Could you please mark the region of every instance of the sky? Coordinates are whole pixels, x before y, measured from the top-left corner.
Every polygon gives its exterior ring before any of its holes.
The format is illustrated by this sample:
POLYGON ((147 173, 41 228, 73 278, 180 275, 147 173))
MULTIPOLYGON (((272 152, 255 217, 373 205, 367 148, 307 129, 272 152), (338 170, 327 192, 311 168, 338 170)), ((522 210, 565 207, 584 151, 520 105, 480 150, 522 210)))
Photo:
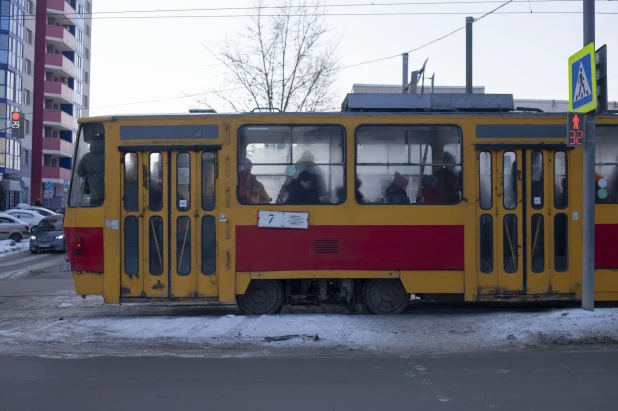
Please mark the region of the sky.
MULTIPOLYGON (((93 0, 90 116, 135 113, 183 113, 192 108, 203 108, 199 101, 205 99, 216 111, 228 111, 223 102, 205 93, 225 87, 225 70, 206 49, 221 43, 225 35, 234 36, 243 31, 249 22, 250 9, 189 11, 172 12, 184 9, 246 8, 252 5, 252 0, 93 0), (146 16, 160 16, 164 18, 142 18, 146 16), (153 10, 165 11, 144 13, 153 10)), ((568 58, 583 47, 582 0, 514 0, 494 13, 474 23, 473 46, 473 85, 486 87, 486 93, 508 93, 518 98, 568 100, 568 58)), ((506 1, 472 0, 322 0, 328 7, 326 21, 332 36, 340 39, 338 52, 341 67, 390 56, 394 58, 341 70, 336 73, 335 88, 342 101, 354 84, 402 84, 402 53, 431 42, 465 25, 466 16, 480 17, 506 1)), ((465 86, 465 29, 410 54, 409 70, 419 69, 427 57, 427 75, 435 74, 436 86, 465 86)), ((618 100, 618 43, 615 28, 618 22, 618 0, 596 1, 596 46, 608 44, 609 100, 618 100)))

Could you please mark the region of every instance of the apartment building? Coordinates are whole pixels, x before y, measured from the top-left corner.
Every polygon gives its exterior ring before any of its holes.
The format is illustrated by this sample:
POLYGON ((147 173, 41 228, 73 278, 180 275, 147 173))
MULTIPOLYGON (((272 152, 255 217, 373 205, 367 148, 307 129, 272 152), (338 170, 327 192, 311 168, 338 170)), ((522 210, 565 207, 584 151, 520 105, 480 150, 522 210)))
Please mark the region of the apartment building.
POLYGON ((38 199, 48 208, 65 207, 65 194, 69 179, 78 118, 88 112, 90 88, 91 22, 92 0, 0 0, 0 77, 3 81, 0 87, 0 110, 6 114, 6 128, 0 132, 0 209, 10 208, 21 202, 32 203, 38 199), (24 138, 12 137, 10 114, 19 110, 24 118, 24 138))

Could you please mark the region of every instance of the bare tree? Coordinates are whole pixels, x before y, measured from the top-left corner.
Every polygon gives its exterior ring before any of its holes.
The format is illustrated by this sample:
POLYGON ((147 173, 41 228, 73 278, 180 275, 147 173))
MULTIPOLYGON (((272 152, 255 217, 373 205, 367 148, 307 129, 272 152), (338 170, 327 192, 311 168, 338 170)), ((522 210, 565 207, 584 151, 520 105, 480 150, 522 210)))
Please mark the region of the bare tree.
POLYGON ((322 111, 332 109, 335 105, 335 95, 333 89, 337 66, 336 52, 339 41, 329 36, 330 30, 326 27, 324 19, 324 9, 319 0, 281 0, 278 6, 270 6, 263 0, 257 0, 250 16, 252 22, 246 27, 246 31, 233 38, 226 37, 215 51, 209 50, 214 57, 226 67, 229 72, 226 81, 226 92, 212 91, 215 95, 227 102, 234 111, 247 111, 257 107, 276 109, 283 111, 322 111))

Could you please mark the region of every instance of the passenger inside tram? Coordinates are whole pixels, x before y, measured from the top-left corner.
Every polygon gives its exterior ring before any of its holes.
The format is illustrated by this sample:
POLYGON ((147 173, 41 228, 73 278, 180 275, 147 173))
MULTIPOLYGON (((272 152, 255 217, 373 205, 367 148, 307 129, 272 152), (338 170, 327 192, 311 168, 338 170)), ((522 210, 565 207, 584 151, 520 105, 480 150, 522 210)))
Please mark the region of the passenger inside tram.
POLYGON ((385 189, 385 198, 387 203, 392 204, 410 204, 410 199, 407 194, 406 190, 408 185, 408 179, 398 172, 395 172, 392 183, 385 189))
POLYGON ((76 168, 76 174, 83 179, 82 186, 82 192, 89 196, 89 202, 91 206, 96 206, 102 204, 104 197, 104 178, 105 156, 104 130, 101 125, 100 130, 96 130, 90 138, 89 151, 81 159, 76 168))
POLYGON ((271 202, 271 198, 266 191, 263 184, 258 180, 256 176, 251 173, 253 165, 249 159, 243 158, 240 162, 239 172, 240 170, 239 197, 243 204, 268 204, 271 202))
POLYGON ((299 175, 298 178, 294 179, 289 183, 287 191, 288 191, 288 195, 285 204, 316 204, 320 203, 318 184, 318 179, 316 175, 304 169, 299 175))
MULTIPOLYGON (((305 150, 294 166, 295 172, 293 176, 287 177, 282 186, 278 197, 281 202, 288 204, 287 198, 290 196, 293 182, 299 179, 302 173, 306 172, 312 177, 307 177, 307 173, 304 178, 311 178, 312 189, 317 195, 316 200, 306 204, 317 204, 329 202, 327 186, 325 181, 324 174, 319 166, 314 161, 314 156, 309 150, 305 150)), ((298 185, 294 186, 298 189, 298 185)), ((307 183, 309 179, 304 182, 307 183)))

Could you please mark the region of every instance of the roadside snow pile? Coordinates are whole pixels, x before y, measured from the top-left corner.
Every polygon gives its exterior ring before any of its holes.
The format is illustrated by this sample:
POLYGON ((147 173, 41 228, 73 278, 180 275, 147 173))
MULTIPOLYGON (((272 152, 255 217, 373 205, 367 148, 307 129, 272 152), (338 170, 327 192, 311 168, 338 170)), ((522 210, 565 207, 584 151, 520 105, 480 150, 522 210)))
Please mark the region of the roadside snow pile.
POLYGON ((29 245, 30 239, 25 239, 18 243, 17 243, 12 240, 4 240, 0 241, 0 259, 4 256, 10 255, 29 249, 29 245))
POLYGON ((224 315, 156 316, 133 313, 130 307, 119 307, 116 315, 99 316, 89 308, 86 318, 77 300, 71 300, 73 304, 54 302, 58 316, 52 318, 48 316, 0 323, 0 353, 4 351, 61 355, 111 355, 134 356, 146 355, 235 356, 293 355, 338 356, 356 352, 385 355, 447 354, 457 352, 469 352, 539 348, 595 344, 599 346, 618 345, 618 308, 597 308, 593 313, 578 309, 545 309, 533 312, 495 311, 481 310, 477 312, 453 313, 418 312, 390 317, 359 315, 285 315, 249 317, 230 314, 224 315))

